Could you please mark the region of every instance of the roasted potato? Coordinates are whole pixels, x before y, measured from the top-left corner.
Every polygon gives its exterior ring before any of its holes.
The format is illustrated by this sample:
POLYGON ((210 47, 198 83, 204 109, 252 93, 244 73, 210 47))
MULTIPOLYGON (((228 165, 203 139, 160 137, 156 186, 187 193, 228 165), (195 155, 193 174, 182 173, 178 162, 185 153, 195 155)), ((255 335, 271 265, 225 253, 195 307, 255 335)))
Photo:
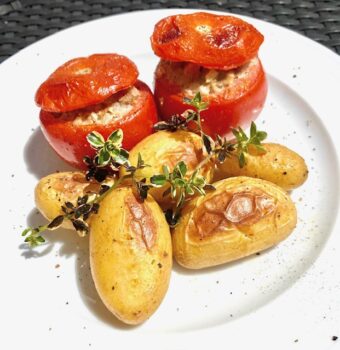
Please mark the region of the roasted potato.
MULTIPOLYGON (((49 220, 51 220, 57 216, 63 214, 61 207, 66 202, 70 202, 75 205, 78 197, 87 194, 91 197, 91 192, 96 192, 100 189, 100 184, 96 182, 90 182, 86 180, 84 172, 61 172, 59 173, 54 173, 45 177, 40 180, 35 189, 35 200, 36 206, 43 216, 49 220)), ((73 229, 72 223, 68 220, 64 220, 62 227, 69 229, 73 229)), ((110 181, 111 184, 114 181, 110 181)))
MULTIPOLYGON (((188 172, 189 176, 194 169, 204 158, 202 150, 202 142, 200 137, 193 133, 185 131, 168 132, 164 131, 159 131, 147 137, 136 145, 130 152, 129 160, 132 165, 137 165, 138 153, 142 154, 143 161, 150 166, 136 172, 136 174, 139 179, 152 177, 150 176, 162 173, 162 165, 168 165, 171 171, 177 163, 183 160, 188 167, 188 172)), ((168 188, 165 186, 161 188, 152 188, 149 192, 160 205, 169 202, 169 197, 163 197, 163 192, 168 188)), ((212 179, 214 167, 213 163, 209 162, 202 167, 201 174, 206 177, 208 183, 212 179)), ((120 175, 126 174, 126 170, 122 167, 120 175)))
POLYGON ((293 230, 296 225, 297 217, 295 205, 285 191, 279 187, 267 181, 248 177, 235 177, 219 181, 213 185, 217 188, 204 197, 199 197, 189 202, 184 208, 179 223, 174 229, 172 237, 174 256, 178 263, 185 267, 192 269, 199 269, 225 263, 245 257, 268 248, 278 243, 287 237, 293 230))
POLYGON ((238 158, 234 155, 227 159, 219 166, 215 173, 214 181, 235 176, 246 176, 263 179, 272 182, 286 190, 291 190, 300 186, 306 181, 308 174, 308 170, 304 159, 295 152, 286 147, 279 144, 269 143, 263 144, 266 151, 266 153, 259 151, 253 146, 249 147, 249 152, 246 156, 246 165, 241 169, 239 165, 238 158))
POLYGON ((90 256, 91 270, 97 291, 107 308, 118 318, 125 323, 135 325, 141 323, 151 316, 160 304, 168 288, 172 264, 172 252, 170 232, 163 213, 156 201, 150 196, 142 203, 135 196, 131 187, 120 187, 111 192, 101 203, 98 214, 93 216, 90 226, 90 256))

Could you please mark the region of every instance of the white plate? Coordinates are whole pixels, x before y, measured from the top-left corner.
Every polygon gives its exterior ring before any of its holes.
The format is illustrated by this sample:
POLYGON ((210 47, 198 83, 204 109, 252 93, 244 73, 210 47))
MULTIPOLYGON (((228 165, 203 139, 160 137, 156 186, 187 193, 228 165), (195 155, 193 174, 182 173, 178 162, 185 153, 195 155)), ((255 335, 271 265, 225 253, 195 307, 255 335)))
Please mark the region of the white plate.
POLYGON ((155 23, 164 16, 189 11, 177 10, 158 10, 141 12, 105 18, 68 29, 38 42, 15 55, 0 66, 0 88, 2 123, 1 144, 2 150, 1 181, 3 185, 1 211, 2 225, 2 250, 0 255, 1 285, 0 311, 1 325, 0 349, 61 349, 67 348, 87 349, 129 348, 148 349, 198 349, 210 347, 240 349, 248 347, 267 349, 332 349, 340 345, 340 340, 332 342, 332 336, 340 336, 340 253, 339 222, 334 226, 338 214, 339 186, 338 156, 336 148, 340 148, 339 120, 340 58, 327 49, 295 33, 271 24, 248 18, 265 36, 265 42, 261 49, 261 55, 269 80, 269 94, 265 108, 258 121, 259 126, 268 131, 270 140, 282 143, 298 151, 307 161, 310 171, 308 182, 292 194, 298 208, 299 221, 296 229, 286 241, 263 254, 224 266, 195 273, 175 266, 169 292, 156 314, 142 326, 134 328, 123 326, 104 308, 95 291, 89 271, 87 238, 81 239, 71 232, 61 231, 48 233, 49 244, 32 251, 26 250, 19 233, 29 224, 39 224, 42 219, 34 207, 33 189, 39 178, 52 172, 69 168, 50 150, 38 127, 38 110, 33 101, 35 91, 41 82, 59 65, 71 58, 98 52, 116 52, 125 54, 138 64, 141 79, 152 85, 152 75, 157 59, 151 52, 149 38, 155 23))

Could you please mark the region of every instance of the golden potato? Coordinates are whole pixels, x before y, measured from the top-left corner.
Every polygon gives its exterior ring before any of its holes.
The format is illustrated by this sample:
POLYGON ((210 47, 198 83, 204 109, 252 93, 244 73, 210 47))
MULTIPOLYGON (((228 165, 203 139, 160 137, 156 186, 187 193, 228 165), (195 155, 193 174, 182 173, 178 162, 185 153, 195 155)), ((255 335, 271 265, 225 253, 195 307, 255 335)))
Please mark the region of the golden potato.
POLYGON ((216 171, 214 181, 229 177, 238 176, 246 176, 258 178, 270 181, 287 190, 291 190, 300 186, 304 183, 308 175, 308 170, 304 159, 295 152, 284 146, 272 143, 267 143, 263 145, 266 150, 266 153, 261 153, 254 147, 250 147, 249 152, 246 156, 246 165, 240 169, 237 157, 233 156, 227 158, 223 164, 219 165, 216 171))
POLYGON ((99 295, 106 306, 116 317, 128 324, 140 324, 152 315, 163 299, 168 288, 172 264, 172 252, 170 232, 163 213, 156 201, 150 195, 143 203, 136 199, 131 187, 120 187, 111 192, 101 203, 98 214, 93 216, 90 227, 90 259, 92 275, 99 295))
POLYGON ((199 197, 189 202, 184 208, 179 223, 174 229, 172 237, 174 256, 180 265, 191 269, 199 269, 225 263, 242 258, 268 248, 278 243, 287 237, 295 228, 297 219, 295 206, 285 191, 279 187, 267 181, 248 177, 235 177, 219 181, 213 185, 217 188, 204 197, 199 197))
MULTIPOLYGON (((177 163, 184 160, 188 167, 188 176, 204 158, 202 150, 202 142, 200 137, 193 133, 179 130, 175 132, 159 131, 147 137, 137 144, 130 152, 129 160, 132 165, 136 165, 139 152, 143 159, 149 166, 136 173, 138 179, 148 178, 156 174, 162 174, 162 165, 168 165, 171 171, 177 163)), ((163 192, 168 188, 165 186, 161 188, 152 188, 149 192, 159 204, 163 204, 169 202, 169 197, 163 197, 163 192)), ((209 162, 202 167, 201 175, 205 176, 209 183, 212 179, 214 167, 213 163, 209 162)), ((126 174, 125 169, 121 168, 121 175, 126 174)))
MULTIPOLYGON (((51 220, 57 216, 63 214, 61 207, 65 202, 70 202, 75 205, 79 196, 84 196, 86 193, 90 193, 94 191, 98 191, 100 187, 99 183, 87 181, 83 172, 62 172, 49 175, 40 180, 35 189, 35 200, 36 206, 43 216, 49 220, 51 220)), ((64 220, 62 227, 69 229, 74 229, 72 224, 69 220, 64 220)), ((112 184, 112 181, 108 182, 112 184)))

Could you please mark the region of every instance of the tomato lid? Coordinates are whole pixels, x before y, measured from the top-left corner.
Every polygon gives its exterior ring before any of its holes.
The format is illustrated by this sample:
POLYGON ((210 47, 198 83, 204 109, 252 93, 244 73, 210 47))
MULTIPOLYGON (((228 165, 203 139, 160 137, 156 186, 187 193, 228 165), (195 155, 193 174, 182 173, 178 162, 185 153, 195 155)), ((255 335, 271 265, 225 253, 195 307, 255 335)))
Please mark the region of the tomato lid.
POLYGON ((130 87, 135 83, 139 74, 136 65, 126 57, 118 54, 94 54, 94 55, 72 59, 61 66, 51 74, 45 82, 41 84, 36 93, 35 98, 35 103, 44 110, 51 112, 65 112, 82 108, 101 102, 110 96, 117 92, 130 87))
POLYGON ((219 15, 201 12, 191 14, 170 16, 163 19, 156 24, 151 38, 151 42, 154 53, 160 57, 167 60, 192 62, 208 68, 222 69, 227 70, 238 67, 244 64, 256 55, 258 50, 264 39, 263 35, 259 32, 250 24, 236 17, 231 16, 219 15))

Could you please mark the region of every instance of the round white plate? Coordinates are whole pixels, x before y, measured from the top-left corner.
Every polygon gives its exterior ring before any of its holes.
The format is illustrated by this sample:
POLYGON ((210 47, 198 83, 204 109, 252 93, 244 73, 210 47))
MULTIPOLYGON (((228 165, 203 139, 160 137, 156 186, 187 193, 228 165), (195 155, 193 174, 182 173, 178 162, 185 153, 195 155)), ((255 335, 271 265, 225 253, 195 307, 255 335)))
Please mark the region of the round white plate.
POLYGON ((2 121, 1 144, 2 151, 1 182, 3 186, 1 199, 2 247, 0 256, 1 282, 0 314, 1 326, 0 348, 7 349, 109 349, 182 349, 221 348, 244 349, 249 347, 267 349, 323 349, 338 348, 340 341, 331 338, 340 334, 340 246, 338 213, 339 187, 338 150, 340 146, 339 120, 340 58, 329 50, 293 32, 271 24, 248 18, 266 37, 260 53, 269 80, 269 95, 264 109, 257 123, 260 129, 268 131, 270 141, 280 142, 297 151, 305 158, 310 170, 308 181, 291 195, 297 206, 299 219, 297 228, 285 242, 257 256, 216 268, 194 272, 175 266, 169 291, 159 310, 148 322, 138 327, 127 327, 118 322, 103 306, 94 288, 89 269, 87 238, 81 239, 74 233, 60 230, 46 234, 49 243, 32 251, 27 249, 20 234, 24 227, 41 223, 43 219, 34 207, 33 188, 41 177, 57 170, 69 169, 51 150, 43 137, 38 125, 38 109, 34 103, 34 93, 41 82, 58 66, 70 58, 101 52, 117 52, 129 56, 139 67, 141 79, 152 85, 154 67, 158 60, 151 51, 149 40, 154 24, 164 16, 190 11, 176 10, 155 10, 110 17, 73 27, 31 45, 0 65, 0 88, 2 121))

